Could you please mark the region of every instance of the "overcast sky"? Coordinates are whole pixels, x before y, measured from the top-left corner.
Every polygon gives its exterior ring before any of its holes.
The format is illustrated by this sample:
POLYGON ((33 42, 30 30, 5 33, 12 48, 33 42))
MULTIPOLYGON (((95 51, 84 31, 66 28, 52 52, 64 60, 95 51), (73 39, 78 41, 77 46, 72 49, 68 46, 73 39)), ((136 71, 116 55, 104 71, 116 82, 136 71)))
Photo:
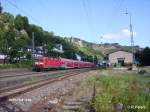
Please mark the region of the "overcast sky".
POLYGON ((101 43, 119 43, 123 45, 130 45, 129 19, 129 15, 125 15, 126 9, 132 16, 132 20, 134 37, 135 45, 140 45, 141 47, 150 46, 150 0, 1 0, 4 11, 10 12, 14 15, 20 14, 29 18, 29 22, 41 26, 44 30, 52 31, 57 35, 69 37, 71 36, 80 38, 90 42, 101 43))

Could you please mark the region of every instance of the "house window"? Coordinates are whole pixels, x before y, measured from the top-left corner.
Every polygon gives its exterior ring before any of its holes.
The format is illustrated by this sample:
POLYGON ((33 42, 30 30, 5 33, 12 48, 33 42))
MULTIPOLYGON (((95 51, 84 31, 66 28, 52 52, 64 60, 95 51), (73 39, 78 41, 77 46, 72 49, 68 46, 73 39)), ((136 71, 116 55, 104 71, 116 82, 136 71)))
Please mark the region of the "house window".
POLYGON ((117 58, 118 62, 118 64, 121 64, 119 65, 124 66, 124 62, 125 58, 117 58))

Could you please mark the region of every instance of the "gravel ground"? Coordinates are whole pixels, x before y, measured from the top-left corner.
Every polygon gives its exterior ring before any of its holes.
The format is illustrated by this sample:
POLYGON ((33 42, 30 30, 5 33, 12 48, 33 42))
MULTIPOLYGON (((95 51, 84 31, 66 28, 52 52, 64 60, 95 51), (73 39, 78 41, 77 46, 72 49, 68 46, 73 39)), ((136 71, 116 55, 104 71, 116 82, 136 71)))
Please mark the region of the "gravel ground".
MULTIPOLYGON (((59 97, 63 95, 65 95, 69 93, 71 91, 77 86, 76 83, 80 81, 83 81, 86 77, 86 76, 94 73, 94 71, 89 71, 91 72, 84 73, 79 75, 73 76, 63 80, 60 80, 51 84, 49 84, 45 86, 39 88, 29 92, 22 94, 19 96, 9 99, 14 105, 16 105, 22 109, 23 111, 28 112, 35 112, 34 107, 36 107, 39 102, 44 99, 48 99, 46 101, 51 97, 59 97)), ((38 105, 39 107, 41 106, 39 105, 38 105)), ((37 110, 36 112, 38 112, 37 110)))
POLYGON ((1 74, 5 75, 9 75, 11 72, 11 74, 14 73, 20 73, 27 72, 31 72, 33 70, 28 69, 24 69, 18 68, 20 69, 0 69, 0 76, 1 74))
MULTIPOLYGON (((41 79, 48 77, 48 76, 57 74, 58 72, 61 73, 65 73, 70 71, 74 71, 72 70, 68 70, 64 71, 60 70, 58 71, 44 72, 31 72, 33 71, 27 72, 23 72, 22 70, 22 74, 20 73, 19 75, 21 76, 9 77, 1 78, 2 75, 3 77, 3 74, 0 74, 0 85, 0 89, 7 87, 10 87, 22 84, 27 82, 27 83, 35 81, 41 79), (27 74, 29 73, 30 75, 27 74), (22 75, 25 74, 27 75, 22 75)), ((18 73, 16 73, 17 71, 13 72, 8 74, 11 75, 15 75, 18 73)))

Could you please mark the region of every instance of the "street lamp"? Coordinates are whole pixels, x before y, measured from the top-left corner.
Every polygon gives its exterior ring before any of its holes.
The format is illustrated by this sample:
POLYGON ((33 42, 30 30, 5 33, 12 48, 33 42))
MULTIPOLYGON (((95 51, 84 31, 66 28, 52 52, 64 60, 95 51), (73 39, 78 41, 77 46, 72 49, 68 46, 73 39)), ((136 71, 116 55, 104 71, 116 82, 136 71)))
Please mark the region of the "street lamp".
POLYGON ((134 45, 133 34, 132 21, 131 13, 130 13, 126 11, 124 14, 129 15, 130 19, 130 31, 131 43, 132 50, 133 58, 133 63, 134 65, 134 60, 135 62, 134 57, 134 45))

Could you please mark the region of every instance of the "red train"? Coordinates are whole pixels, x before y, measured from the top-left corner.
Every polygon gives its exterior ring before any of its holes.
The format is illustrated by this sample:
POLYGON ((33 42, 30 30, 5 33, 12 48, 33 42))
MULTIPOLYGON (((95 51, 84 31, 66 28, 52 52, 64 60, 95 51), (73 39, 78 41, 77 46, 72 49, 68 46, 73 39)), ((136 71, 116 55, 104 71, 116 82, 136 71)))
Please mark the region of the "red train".
POLYGON ((89 67, 93 67, 97 66, 95 64, 91 62, 87 62, 75 60, 62 58, 54 58, 44 57, 42 58, 36 58, 35 61, 34 66, 34 70, 38 71, 51 69, 55 68, 53 69, 60 69, 75 68, 84 68, 89 67))

